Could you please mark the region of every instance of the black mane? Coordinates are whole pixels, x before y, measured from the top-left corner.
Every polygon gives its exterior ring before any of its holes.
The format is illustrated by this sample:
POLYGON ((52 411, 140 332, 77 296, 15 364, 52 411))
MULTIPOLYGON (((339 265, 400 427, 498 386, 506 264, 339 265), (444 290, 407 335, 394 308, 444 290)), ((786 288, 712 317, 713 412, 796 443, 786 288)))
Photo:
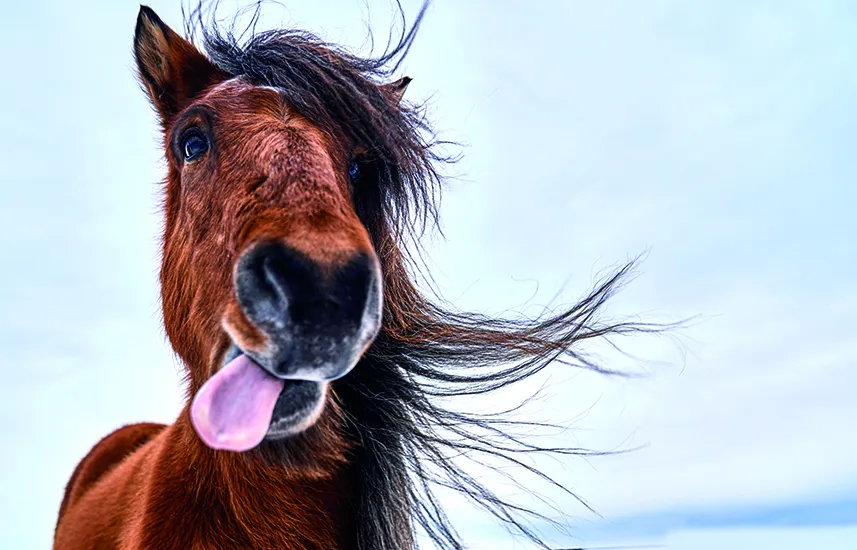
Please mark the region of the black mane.
POLYGON ((546 547, 529 520, 549 520, 539 513, 500 498, 451 459, 456 454, 475 461, 502 462, 523 469, 573 496, 565 486, 530 466, 524 459, 528 455, 594 455, 582 448, 544 448, 512 433, 515 428, 535 425, 510 419, 509 414, 482 415, 457 412, 446 405, 451 399, 488 393, 525 380, 555 362, 612 374, 622 374, 602 368, 580 351, 577 344, 590 339, 664 330, 664 326, 630 322, 603 322, 598 318, 604 303, 621 286, 635 263, 631 262, 600 282, 583 300, 561 313, 513 321, 457 311, 422 294, 413 282, 418 262, 408 254, 406 244, 437 220, 440 183, 438 168, 446 159, 435 152, 436 142, 420 107, 403 102, 397 107, 379 85, 389 82, 412 43, 427 6, 426 1, 411 28, 404 27, 398 41, 379 57, 361 57, 299 30, 254 31, 260 8, 257 3, 246 40, 216 25, 210 6, 199 5, 185 20, 190 37, 199 32, 206 54, 223 72, 282 90, 293 109, 326 131, 358 144, 366 152, 359 158, 363 169, 355 200, 358 213, 370 233, 383 268, 385 289, 384 321, 381 333, 359 365, 336 386, 353 437, 359 444, 352 464, 359 472, 353 493, 359 497, 358 528, 362 550, 408 550, 416 547, 415 528, 421 528, 440 549, 460 549, 465 547, 432 491, 436 486, 456 490, 495 516, 509 528, 546 547))

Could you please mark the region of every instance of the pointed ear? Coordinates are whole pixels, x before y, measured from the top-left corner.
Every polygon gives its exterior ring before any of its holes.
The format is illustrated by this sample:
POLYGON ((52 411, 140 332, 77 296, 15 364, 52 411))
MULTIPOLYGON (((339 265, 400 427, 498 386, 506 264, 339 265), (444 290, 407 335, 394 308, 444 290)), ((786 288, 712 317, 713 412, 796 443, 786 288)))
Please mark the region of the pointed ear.
POLYGON ((148 92, 151 100, 165 124, 205 89, 213 84, 226 79, 229 76, 218 69, 190 43, 172 30, 148 6, 141 6, 137 21, 134 42, 134 53, 140 77, 148 92))
POLYGON ((400 103, 408 86, 412 80, 410 77, 405 76, 394 82, 382 85, 381 88, 396 104, 400 103))

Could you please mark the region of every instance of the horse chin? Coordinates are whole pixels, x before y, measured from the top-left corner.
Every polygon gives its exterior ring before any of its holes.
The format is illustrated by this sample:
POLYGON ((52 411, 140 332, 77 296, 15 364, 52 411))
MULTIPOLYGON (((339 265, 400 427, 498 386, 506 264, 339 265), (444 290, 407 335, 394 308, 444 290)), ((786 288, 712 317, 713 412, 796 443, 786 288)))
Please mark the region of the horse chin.
POLYGON ((286 382, 284 387, 275 405, 270 425, 265 440, 282 440, 296 435, 306 430, 315 424, 322 415, 326 403, 329 383, 303 380, 291 380, 286 382))

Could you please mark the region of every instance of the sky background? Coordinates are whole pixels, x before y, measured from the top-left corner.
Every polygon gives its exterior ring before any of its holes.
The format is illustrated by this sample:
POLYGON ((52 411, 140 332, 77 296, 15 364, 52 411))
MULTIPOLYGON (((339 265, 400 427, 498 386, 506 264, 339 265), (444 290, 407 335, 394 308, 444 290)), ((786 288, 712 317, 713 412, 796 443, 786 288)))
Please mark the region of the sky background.
MULTIPOLYGON (((637 278, 608 307, 611 314, 658 322, 700 316, 672 338, 641 337, 621 344, 644 362, 601 350, 609 365, 647 373, 646 379, 611 379, 558 367, 546 375, 546 395, 527 415, 573 426, 555 440, 602 449, 642 449, 611 457, 541 462, 603 515, 602 519, 544 489, 568 513, 574 537, 553 534, 557 546, 655 544, 677 549, 857 549, 857 152, 857 4, 844 1, 503 2, 435 0, 402 72, 414 78, 406 98, 429 103, 440 137, 464 143, 463 156, 447 186, 442 212, 444 237, 427 238, 428 264, 443 295, 461 308, 504 315, 537 314, 549 303, 573 303, 602 273, 643 252, 637 278)), ((137 2, 6 2, 0 22, 0 370, 0 416, 7 421, 0 467, 0 546, 19 549, 48 548, 63 488, 75 465, 97 440, 124 423, 173 420, 182 403, 180 369, 162 335, 158 299, 158 183, 164 173, 155 118, 135 79, 131 49, 137 2)), ((383 39, 392 14, 388 0, 295 0, 269 10, 265 22, 303 27, 364 52, 366 15, 383 39)), ((473 548, 529 548, 453 498, 449 505, 473 548)), ((154 0, 152 7, 174 28, 182 27, 179 3, 154 0)), ((415 17, 419 3, 406 1, 406 12, 415 17)))

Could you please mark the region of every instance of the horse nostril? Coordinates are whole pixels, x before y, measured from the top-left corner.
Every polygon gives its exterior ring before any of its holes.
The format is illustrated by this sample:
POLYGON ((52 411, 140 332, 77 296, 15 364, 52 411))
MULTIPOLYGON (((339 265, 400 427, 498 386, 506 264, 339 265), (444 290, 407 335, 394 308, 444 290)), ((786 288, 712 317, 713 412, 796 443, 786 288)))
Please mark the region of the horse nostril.
POLYGON ((328 291, 328 297, 331 303, 335 304, 345 318, 355 321, 359 320, 364 312, 371 288, 374 283, 375 273, 374 266, 371 261, 366 255, 360 254, 334 271, 331 275, 328 291))
POLYGON ((256 246, 242 256, 236 271, 236 297, 247 318, 264 331, 281 331, 287 327, 300 328, 304 333, 315 334, 321 331, 334 336, 336 332, 347 333, 357 330, 362 322, 368 301, 372 299, 377 283, 374 263, 368 255, 360 253, 345 263, 332 269, 324 269, 301 253, 280 243, 269 243, 256 246))
POLYGON ((289 302, 285 284, 282 275, 277 272, 276 266, 274 266, 271 258, 268 256, 263 259, 262 266, 265 281, 272 292, 272 294, 276 294, 276 301, 277 305, 282 305, 283 310, 287 309, 289 302))
POLYGON ((288 290, 282 279, 278 274, 272 258, 271 252, 266 246, 253 249, 242 257, 237 268, 235 285, 238 302, 250 320, 265 330, 280 330, 286 327, 290 302, 288 290))
POLYGON ((235 275, 235 290, 238 303, 249 321, 264 333, 268 341, 265 352, 253 357, 271 373, 282 378, 321 381, 333 380, 346 374, 356 363, 380 329, 382 291, 375 260, 368 254, 358 253, 346 262, 333 266, 321 266, 303 254, 281 243, 268 243, 255 246, 240 258, 235 275))

